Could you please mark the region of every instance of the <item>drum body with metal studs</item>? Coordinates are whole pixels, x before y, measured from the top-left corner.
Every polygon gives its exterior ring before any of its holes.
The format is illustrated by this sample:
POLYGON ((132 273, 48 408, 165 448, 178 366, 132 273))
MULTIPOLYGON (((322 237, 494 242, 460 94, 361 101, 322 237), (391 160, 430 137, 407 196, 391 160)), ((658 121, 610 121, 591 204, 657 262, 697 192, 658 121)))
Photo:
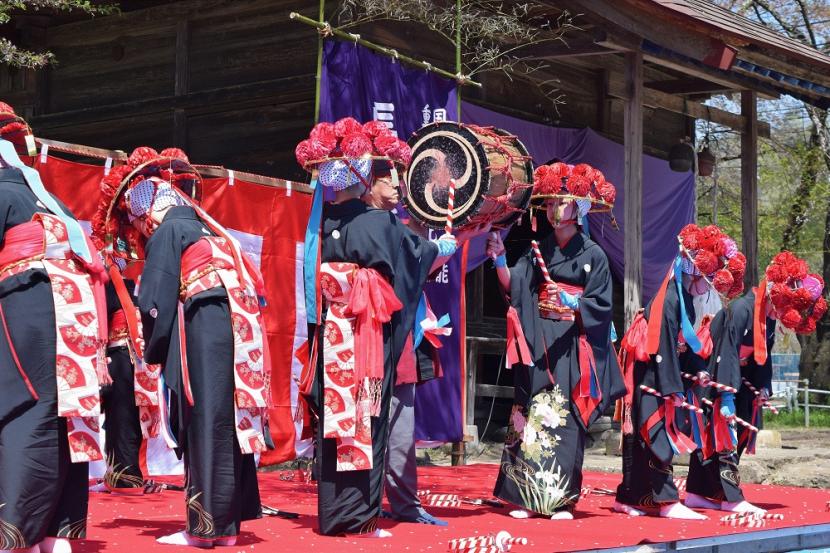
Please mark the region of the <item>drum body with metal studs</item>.
POLYGON ((449 191, 451 185, 455 187, 453 215, 454 228, 463 229, 468 227, 492 225, 495 229, 508 227, 518 219, 529 205, 532 190, 533 168, 528 152, 518 138, 502 130, 448 122, 437 122, 423 127, 414 133, 408 142, 412 150, 412 160, 403 189, 403 198, 410 216, 425 226, 436 229, 443 228, 446 222, 449 191))

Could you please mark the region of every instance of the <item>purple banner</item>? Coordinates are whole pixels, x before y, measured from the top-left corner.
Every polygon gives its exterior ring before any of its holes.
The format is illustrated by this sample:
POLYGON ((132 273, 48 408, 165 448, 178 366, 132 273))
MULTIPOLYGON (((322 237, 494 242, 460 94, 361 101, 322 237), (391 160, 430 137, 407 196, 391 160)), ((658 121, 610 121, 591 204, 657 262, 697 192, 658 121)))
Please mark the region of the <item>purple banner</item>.
MULTIPOLYGON (((405 66, 353 43, 327 40, 325 44, 320 97, 321 104, 320 121, 333 121, 349 115, 362 122, 375 119, 385 122, 404 140, 422 126, 436 120, 457 120, 456 84, 423 70, 405 66)), ((443 345, 439 353, 444 372, 444 377, 419 386, 416 395, 416 439, 433 441, 460 441, 464 433, 461 407, 461 360, 463 355, 460 306, 461 280, 463 276, 460 265, 461 255, 459 251, 427 286, 427 295, 434 312, 439 318, 446 313, 450 315, 453 334, 441 340, 443 345)))
MULTIPOLYGON (((624 149, 622 145, 605 138, 590 129, 574 129, 556 128, 515 118, 464 102, 462 106, 462 118, 466 123, 502 128, 518 136, 538 165, 556 157, 571 164, 587 163, 601 170, 609 181, 616 185, 617 193, 614 212, 620 230, 612 229, 609 214, 590 214, 589 219, 590 235, 606 252, 614 275, 622 281, 624 269, 624 149)), ((676 234, 687 224, 694 221, 695 185, 694 175, 690 172, 683 173, 671 171, 668 162, 655 157, 643 155, 643 298, 645 303, 651 298, 659 286, 677 252, 676 234)), ((471 261, 468 265, 468 271, 476 267, 471 261)))

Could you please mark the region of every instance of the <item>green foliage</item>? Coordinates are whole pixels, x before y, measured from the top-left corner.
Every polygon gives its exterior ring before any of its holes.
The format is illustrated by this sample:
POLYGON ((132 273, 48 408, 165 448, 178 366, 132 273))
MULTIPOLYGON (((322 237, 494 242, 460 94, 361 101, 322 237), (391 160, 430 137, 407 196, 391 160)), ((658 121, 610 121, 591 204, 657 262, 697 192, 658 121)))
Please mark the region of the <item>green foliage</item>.
MULTIPOLYGON (((116 4, 100 4, 91 0, 0 0, 0 25, 10 23, 16 14, 32 11, 48 10, 61 12, 68 12, 79 11, 93 16, 98 15, 107 15, 116 13, 118 9, 116 4)), ((33 68, 39 68, 55 61, 54 55, 50 52, 36 52, 20 48, 5 38, 0 38, 0 64, 14 67, 33 68)))
MULTIPOLYGON (((788 245, 794 252, 805 258, 814 269, 818 270, 822 267, 826 203, 830 188, 830 174, 825 163, 815 163, 825 154, 819 146, 811 144, 809 133, 803 132, 804 112, 787 105, 786 101, 762 102, 758 111, 784 112, 788 116, 772 122, 772 139, 759 141, 758 191, 759 195, 759 216, 758 235, 759 269, 763 270, 774 255, 784 247, 784 237, 791 223, 792 212, 799 213, 800 225, 793 235, 794 242, 788 245), (803 178, 810 186, 801 186, 803 178)), ((740 137, 737 133, 718 132, 710 147, 718 158, 717 177, 717 223, 740 243, 741 235, 740 137)), ((715 221, 713 214, 714 177, 699 177, 698 182, 698 221, 704 225, 715 221)))
MULTIPOLYGON (((776 416, 767 411, 764 414, 764 427, 772 429, 789 428, 800 428, 805 426, 805 415, 803 409, 797 409, 793 411, 783 410, 776 416)), ((810 409, 810 427, 830 427, 830 409, 810 409)))

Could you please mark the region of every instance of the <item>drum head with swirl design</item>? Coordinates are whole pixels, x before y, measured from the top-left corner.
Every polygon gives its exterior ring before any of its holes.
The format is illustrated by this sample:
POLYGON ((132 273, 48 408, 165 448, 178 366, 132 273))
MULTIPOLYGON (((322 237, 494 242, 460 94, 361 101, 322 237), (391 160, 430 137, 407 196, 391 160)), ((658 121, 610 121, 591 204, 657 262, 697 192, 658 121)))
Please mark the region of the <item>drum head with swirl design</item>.
POLYGON ((477 136, 464 126, 451 122, 438 122, 423 127, 414 133, 408 142, 412 150, 412 158, 403 192, 405 205, 411 216, 426 226, 433 228, 443 228, 446 222, 448 194, 451 179, 455 181, 454 224, 459 227, 477 212, 489 190, 490 176, 487 167, 487 155, 477 136))

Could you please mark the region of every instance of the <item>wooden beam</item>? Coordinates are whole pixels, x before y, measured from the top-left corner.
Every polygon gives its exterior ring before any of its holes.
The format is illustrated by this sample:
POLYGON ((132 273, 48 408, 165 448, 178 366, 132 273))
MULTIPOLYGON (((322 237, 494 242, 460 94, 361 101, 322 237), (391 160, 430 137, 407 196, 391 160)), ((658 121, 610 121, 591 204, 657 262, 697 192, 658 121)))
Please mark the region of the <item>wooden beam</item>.
POLYGON ((827 105, 830 100, 826 95, 819 94, 801 86, 792 84, 786 80, 778 80, 770 76, 761 75, 754 72, 748 71, 740 67, 735 67, 734 71, 739 74, 767 83, 793 96, 822 109, 827 109, 827 105))
POLYGON ((776 99, 780 97, 780 92, 772 86, 757 79, 748 77, 734 72, 729 73, 695 64, 690 64, 666 55, 644 54, 644 59, 649 62, 691 76, 698 77, 723 86, 733 91, 745 89, 750 89, 758 91, 764 99, 776 99))
POLYGON ((247 103, 275 102, 290 103, 306 99, 314 95, 314 74, 308 74, 230 86, 205 91, 191 92, 182 96, 169 96, 101 106, 69 111, 46 114, 32 118, 30 123, 38 129, 71 126, 97 121, 122 120, 133 116, 168 113, 176 109, 185 109, 189 115, 217 112, 220 105, 225 105, 237 108, 247 103))
POLYGON ((529 46, 518 50, 517 54, 527 58, 540 60, 613 54, 618 51, 599 44, 592 39, 588 40, 581 39, 579 40, 571 40, 543 43, 529 46))
POLYGON ((625 264, 624 269, 624 308, 626 328, 630 326, 641 306, 642 274, 642 168, 643 146, 643 57, 641 52, 630 52, 625 54, 626 70, 625 78, 626 96, 624 115, 624 221, 625 228, 624 243, 625 264))
POLYGON ((730 59, 725 52, 730 47, 723 42, 704 35, 676 27, 669 29, 664 25, 656 24, 655 20, 635 9, 627 9, 625 0, 544 0, 548 4, 571 8, 573 12, 584 14, 595 22, 599 20, 602 26, 612 28, 611 35, 615 29, 621 29, 628 33, 644 38, 703 63, 715 63, 722 64, 730 59))
POLYGON ((758 284, 758 144, 758 125, 753 123, 757 120, 757 94, 753 91, 742 91, 741 96, 741 113, 750 123, 746 132, 741 135, 741 191, 742 249, 747 259, 745 279, 745 287, 749 289, 758 284))
POLYGON ((705 94, 717 94, 729 92, 732 88, 695 77, 683 77, 685 78, 646 82, 644 86, 647 88, 670 94, 690 95, 705 94))
MULTIPOLYGON (((693 118, 707 120, 717 124, 722 125, 742 133, 746 132, 749 127, 748 121, 744 115, 736 114, 715 108, 703 105, 687 99, 651 89, 644 89, 643 94, 643 105, 686 115, 693 118)), ((627 85, 623 85, 618 78, 610 81, 608 95, 627 100, 627 85)), ((757 130, 761 137, 767 138, 770 136, 770 127, 768 123, 758 121, 757 130)))
POLYGON ((514 388, 511 386, 504 386, 489 384, 478 384, 476 388, 477 396, 482 397, 509 398, 514 398, 514 388))
POLYGON ((780 58, 772 57, 766 52, 761 52, 751 46, 742 50, 740 54, 740 58, 756 65, 776 71, 786 75, 806 80, 830 88, 830 71, 827 70, 825 65, 817 60, 816 66, 809 66, 801 62, 795 61, 789 56, 785 54, 780 58), (819 63, 825 67, 818 68, 819 63))

